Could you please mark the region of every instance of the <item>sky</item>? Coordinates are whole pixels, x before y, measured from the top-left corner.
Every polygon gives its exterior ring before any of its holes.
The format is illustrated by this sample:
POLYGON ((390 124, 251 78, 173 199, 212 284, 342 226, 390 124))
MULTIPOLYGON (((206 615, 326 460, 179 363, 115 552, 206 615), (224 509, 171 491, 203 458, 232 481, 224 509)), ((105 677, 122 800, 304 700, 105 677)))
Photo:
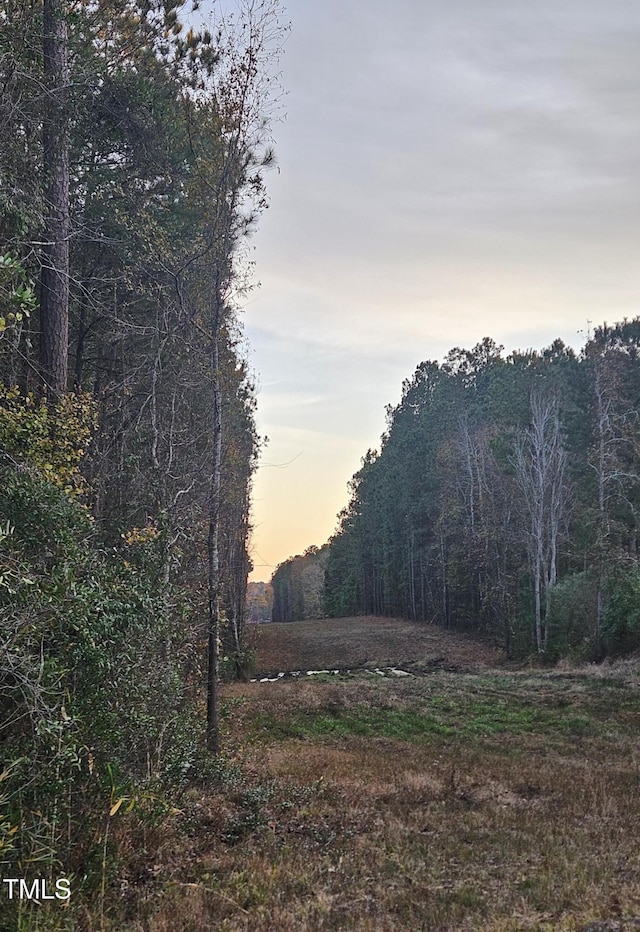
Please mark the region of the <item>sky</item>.
POLYGON ((545 347, 558 337, 578 349, 594 324, 640 315, 640 3, 623 0, 446 0, 288 0, 282 19, 291 23, 280 61, 285 98, 273 131, 278 167, 267 175, 270 202, 252 242, 256 286, 243 304, 248 357, 258 379, 258 433, 269 438, 254 481, 252 580, 267 580, 279 562, 329 538, 349 497, 348 482, 368 448, 378 448, 387 405, 399 403, 403 382, 425 358, 439 360, 454 346, 471 347, 488 335, 510 350, 545 347))

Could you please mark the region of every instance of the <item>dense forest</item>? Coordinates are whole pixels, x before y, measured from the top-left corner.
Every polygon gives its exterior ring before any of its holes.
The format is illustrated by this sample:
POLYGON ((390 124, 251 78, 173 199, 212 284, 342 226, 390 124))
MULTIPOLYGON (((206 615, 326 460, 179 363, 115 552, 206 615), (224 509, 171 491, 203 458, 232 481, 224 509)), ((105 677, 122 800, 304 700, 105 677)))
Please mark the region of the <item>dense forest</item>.
POLYGON ((247 587, 246 606, 246 619, 248 623, 262 623, 270 621, 271 617, 273 600, 273 592, 270 584, 263 582, 249 582, 247 587))
POLYGON ((489 338, 471 349, 452 349, 442 364, 424 361, 404 384, 400 404, 387 410, 387 425, 379 452, 369 451, 350 484, 351 497, 329 546, 324 589, 324 609, 331 617, 358 614, 397 615, 486 634, 499 639, 512 655, 534 651, 548 658, 571 653, 592 659, 640 646, 640 574, 638 547, 640 503, 640 319, 597 328, 579 355, 558 339, 544 351, 515 352, 508 356, 489 338))
POLYGON ((329 549, 327 544, 320 548, 311 545, 303 554, 292 557, 278 566, 272 577, 273 597, 272 620, 278 622, 297 621, 322 617, 324 613, 323 600, 323 590, 329 549))
POLYGON ((122 806, 139 813, 162 806, 163 794, 185 783, 202 763, 204 738, 213 753, 218 747, 218 678, 243 663, 250 485, 259 445, 254 422, 255 390, 241 350, 242 332, 235 307, 247 284, 247 238, 266 203, 264 173, 273 160, 268 129, 276 89, 271 66, 281 31, 275 2, 250 2, 209 32, 181 24, 198 6, 165 0, 15 2, 0 7, 0 768, 0 855, 5 875, 22 876, 28 869, 84 877, 85 889, 104 892, 110 818, 122 806))

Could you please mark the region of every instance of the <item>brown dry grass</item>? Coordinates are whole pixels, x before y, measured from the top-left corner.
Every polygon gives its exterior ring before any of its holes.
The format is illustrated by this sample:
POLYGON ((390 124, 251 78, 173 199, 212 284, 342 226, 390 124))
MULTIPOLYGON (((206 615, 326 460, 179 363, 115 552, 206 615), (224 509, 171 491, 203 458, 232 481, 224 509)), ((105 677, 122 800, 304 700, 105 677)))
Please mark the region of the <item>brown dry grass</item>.
POLYGON ((473 672, 438 671, 401 680, 358 674, 342 678, 313 678, 227 686, 230 756, 239 768, 221 793, 190 790, 176 815, 119 880, 129 904, 113 927, 139 932, 203 932, 207 930, 460 930, 496 932, 523 930, 626 930, 640 927, 640 767, 638 663, 550 672, 496 668, 494 654, 466 639, 428 629, 410 652, 412 625, 375 618, 308 624, 263 628, 260 665, 263 670, 347 666, 359 658, 371 665, 408 660, 473 672))
POLYGON ((361 616, 345 619, 326 619, 321 621, 269 624, 255 629, 257 644, 257 676, 280 671, 319 669, 328 667, 357 668, 390 664, 411 665, 422 662, 433 665, 452 665, 471 670, 494 667, 503 662, 503 654, 480 640, 443 630, 433 625, 419 624, 403 619, 382 618, 373 616, 361 616))

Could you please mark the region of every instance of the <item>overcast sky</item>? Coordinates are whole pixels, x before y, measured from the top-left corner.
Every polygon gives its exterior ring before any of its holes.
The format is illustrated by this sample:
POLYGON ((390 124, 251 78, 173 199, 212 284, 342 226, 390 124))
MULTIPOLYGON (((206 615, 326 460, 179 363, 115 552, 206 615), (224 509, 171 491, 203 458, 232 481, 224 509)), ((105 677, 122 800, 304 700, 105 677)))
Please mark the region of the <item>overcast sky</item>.
POLYGON ((640 314, 640 4, 623 0, 536 0, 535 4, 516 0, 288 0, 285 17, 292 24, 281 61, 286 121, 273 126, 279 169, 267 178, 271 202, 253 242, 259 288, 249 298, 243 315, 251 360, 259 379, 258 431, 270 437, 254 489, 254 579, 268 579, 276 563, 328 538, 336 527, 336 514, 348 501, 347 483, 368 447, 378 447, 386 404, 399 402, 401 384, 423 359, 441 359, 452 346, 472 346, 487 335, 511 349, 542 348, 558 336, 578 349, 588 325, 640 314))

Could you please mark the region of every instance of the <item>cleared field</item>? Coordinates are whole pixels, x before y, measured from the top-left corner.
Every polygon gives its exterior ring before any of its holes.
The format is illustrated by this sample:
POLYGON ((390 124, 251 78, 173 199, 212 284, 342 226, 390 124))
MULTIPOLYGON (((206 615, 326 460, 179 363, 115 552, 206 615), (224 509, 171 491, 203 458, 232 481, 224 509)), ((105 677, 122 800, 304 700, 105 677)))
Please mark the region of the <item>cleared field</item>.
POLYGON ((181 932, 205 930, 486 930, 492 932, 527 930, 613 932, 640 928, 640 664, 634 660, 606 666, 545 671, 508 669, 493 651, 463 637, 390 619, 358 619, 266 626, 260 630, 258 662, 261 671, 396 665, 416 675, 399 677, 366 674, 363 669, 349 675, 313 676, 225 687, 226 757, 219 770, 220 791, 189 789, 173 819, 158 830, 150 865, 141 864, 138 879, 120 878, 136 889, 124 927, 147 932, 181 932))
POLYGON ((453 666, 469 671, 500 665, 504 661, 501 652, 480 641, 442 630, 432 625, 414 623, 406 620, 365 616, 340 619, 262 625, 253 632, 257 648, 257 675, 280 671, 319 669, 324 667, 357 668, 395 664, 405 666, 423 663, 426 668, 453 666))

